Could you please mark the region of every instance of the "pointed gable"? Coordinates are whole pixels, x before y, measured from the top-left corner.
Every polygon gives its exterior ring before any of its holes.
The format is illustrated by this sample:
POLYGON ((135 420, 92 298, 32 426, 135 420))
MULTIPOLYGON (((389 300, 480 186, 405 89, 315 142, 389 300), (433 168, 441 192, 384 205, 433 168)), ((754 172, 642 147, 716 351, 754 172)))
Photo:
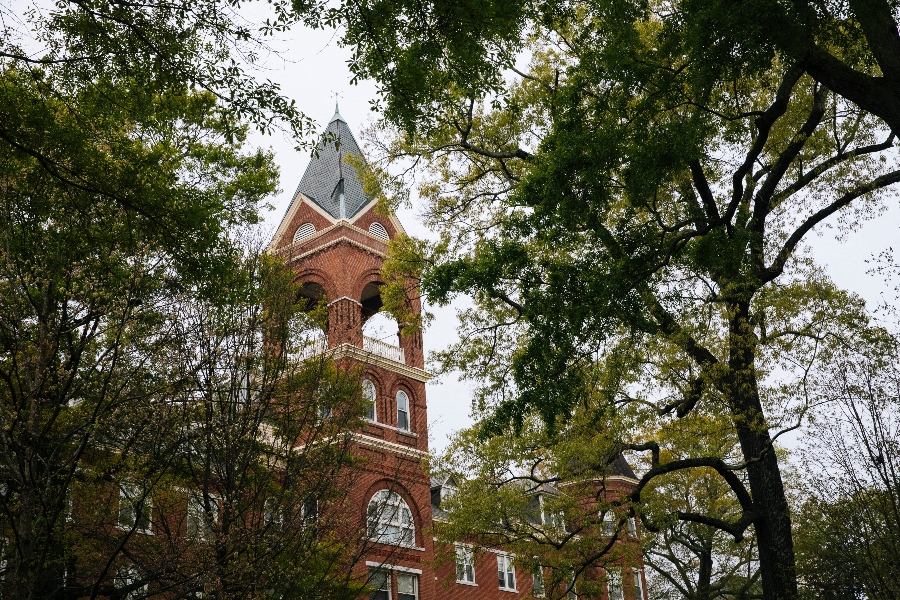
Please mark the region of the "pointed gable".
POLYGON ((303 176, 295 194, 301 193, 329 214, 334 219, 351 219, 372 201, 363 191, 355 170, 341 158, 347 154, 363 156, 349 127, 338 112, 336 107, 335 113, 318 143, 313 156, 303 176), (341 214, 340 197, 342 192, 344 196, 344 212, 341 214))

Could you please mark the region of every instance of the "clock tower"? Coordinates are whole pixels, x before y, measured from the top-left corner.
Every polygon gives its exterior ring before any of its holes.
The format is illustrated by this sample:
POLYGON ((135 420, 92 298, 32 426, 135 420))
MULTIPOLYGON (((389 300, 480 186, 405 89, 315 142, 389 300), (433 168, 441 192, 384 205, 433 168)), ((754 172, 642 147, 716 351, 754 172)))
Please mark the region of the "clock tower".
MULTIPOLYGON (((319 352, 327 352, 339 365, 360 370, 364 394, 372 403, 363 428, 353 432, 354 454, 364 459, 348 504, 351 518, 366 524, 369 543, 359 568, 371 570, 373 586, 384 588, 374 597, 404 600, 429 600, 435 597, 435 584, 431 569, 433 560, 431 486, 423 466, 428 454, 427 412, 425 386, 429 376, 424 369, 422 335, 398 336, 388 339, 373 339, 363 335, 363 324, 381 309, 381 270, 390 240, 404 231, 396 216, 376 214, 374 200, 366 195, 353 167, 346 160, 347 155, 362 156, 351 130, 336 109, 268 250, 285 258, 296 273, 304 295, 315 301, 325 300, 328 310, 327 333, 319 352)), ((418 297, 412 299, 414 310, 421 310, 418 297)))

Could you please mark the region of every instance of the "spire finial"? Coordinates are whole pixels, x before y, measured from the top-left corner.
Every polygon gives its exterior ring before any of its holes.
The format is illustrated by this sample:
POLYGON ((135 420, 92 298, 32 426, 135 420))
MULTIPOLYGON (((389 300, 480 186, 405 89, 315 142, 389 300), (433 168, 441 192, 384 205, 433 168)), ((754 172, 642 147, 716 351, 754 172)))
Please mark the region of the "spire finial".
POLYGON ((340 115, 339 111, 338 102, 338 98, 343 96, 338 92, 333 91, 332 94, 335 98, 335 111, 333 116, 330 122, 337 120, 344 120, 342 116, 340 115))

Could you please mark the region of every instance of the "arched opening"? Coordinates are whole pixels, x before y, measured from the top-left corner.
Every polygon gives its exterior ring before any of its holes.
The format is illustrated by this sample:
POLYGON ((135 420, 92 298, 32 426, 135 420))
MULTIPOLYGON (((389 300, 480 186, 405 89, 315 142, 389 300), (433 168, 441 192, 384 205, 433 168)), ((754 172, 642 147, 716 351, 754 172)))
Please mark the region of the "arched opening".
POLYGON ((382 283, 370 282, 363 288, 360 301, 362 306, 362 319, 364 323, 371 317, 377 314, 383 305, 380 292, 382 283))
POLYGON ((300 300, 305 302, 304 310, 308 311, 312 309, 325 298, 325 290, 323 286, 314 282, 304 282, 300 290, 300 300))

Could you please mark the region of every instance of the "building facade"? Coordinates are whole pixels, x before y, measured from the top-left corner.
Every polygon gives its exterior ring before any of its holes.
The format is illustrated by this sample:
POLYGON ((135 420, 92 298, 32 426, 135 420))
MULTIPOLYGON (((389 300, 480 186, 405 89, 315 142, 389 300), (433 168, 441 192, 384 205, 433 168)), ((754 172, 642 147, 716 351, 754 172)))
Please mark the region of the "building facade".
MULTIPOLYGON (((376 202, 365 194, 355 170, 345 159, 347 154, 362 156, 349 126, 336 110, 268 249, 286 259, 296 273, 304 295, 312 302, 325 301, 328 315, 325 340, 314 352, 327 353, 343 368, 359 370, 365 397, 370 404, 365 426, 354 432, 354 452, 366 460, 349 499, 350 518, 365 524, 370 544, 357 568, 371 576, 372 597, 379 600, 500 599, 543 597, 546 593, 540 575, 521 572, 501 547, 470 554, 465 544, 439 549, 432 534, 445 517, 440 500, 454 485, 452 479, 427 475, 428 444, 426 386, 430 374, 425 372, 422 333, 387 340, 367 338, 362 327, 381 307, 381 268, 391 239, 404 231, 396 217, 376 213, 376 202), (435 560, 439 550, 456 554, 456 563, 435 560)), ((604 594, 610 600, 645 600, 645 583, 640 568, 623 573, 604 594)), ((615 461, 612 486, 624 492, 637 481, 625 459, 615 461)), ((421 310, 418 298, 410 298, 414 312, 421 310)), ((637 544, 636 525, 629 538, 637 544)))

